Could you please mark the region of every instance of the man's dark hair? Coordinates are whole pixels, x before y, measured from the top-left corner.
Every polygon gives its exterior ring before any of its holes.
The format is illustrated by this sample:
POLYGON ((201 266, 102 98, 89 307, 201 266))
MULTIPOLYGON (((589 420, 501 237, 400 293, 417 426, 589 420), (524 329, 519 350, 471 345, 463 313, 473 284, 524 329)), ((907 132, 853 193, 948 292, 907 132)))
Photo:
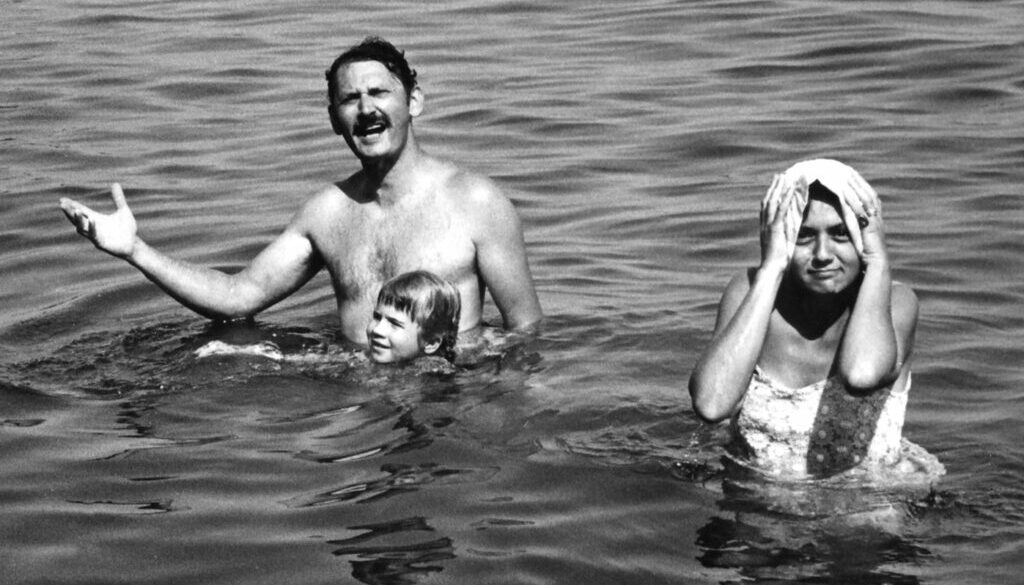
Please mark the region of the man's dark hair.
POLYGON ((368 61, 376 61, 383 65, 400 80, 406 92, 407 101, 410 97, 412 92, 417 86, 417 72, 410 67, 404 55, 404 51, 400 51, 389 42, 379 37, 371 36, 365 38, 362 42, 352 47, 336 58, 326 73, 328 85, 328 100, 333 102, 337 91, 337 73, 340 68, 350 63, 368 61))

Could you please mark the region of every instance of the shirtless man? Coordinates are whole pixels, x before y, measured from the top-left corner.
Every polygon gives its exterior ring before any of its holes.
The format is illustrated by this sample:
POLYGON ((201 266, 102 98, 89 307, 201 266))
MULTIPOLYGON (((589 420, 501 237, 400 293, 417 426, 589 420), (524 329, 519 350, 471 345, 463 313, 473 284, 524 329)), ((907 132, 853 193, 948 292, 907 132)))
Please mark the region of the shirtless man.
POLYGON ((136 223, 118 183, 110 189, 117 211, 103 215, 71 199, 61 199, 61 208, 78 231, 101 250, 127 261, 183 305, 211 319, 249 318, 293 293, 325 267, 330 275, 336 297, 342 332, 349 341, 365 344, 367 326, 380 285, 401 272, 426 269, 456 284, 462 296, 460 332, 480 325, 484 292, 489 289, 507 329, 524 330, 536 325, 542 316, 530 273, 519 219, 510 201, 492 181, 429 155, 418 146, 411 121, 423 111, 424 96, 402 52, 381 39, 369 38, 338 57, 327 74, 330 117, 334 131, 343 137, 363 168, 341 182, 326 187, 301 206, 284 231, 239 272, 232 275, 171 258, 148 246, 136 233, 136 223))

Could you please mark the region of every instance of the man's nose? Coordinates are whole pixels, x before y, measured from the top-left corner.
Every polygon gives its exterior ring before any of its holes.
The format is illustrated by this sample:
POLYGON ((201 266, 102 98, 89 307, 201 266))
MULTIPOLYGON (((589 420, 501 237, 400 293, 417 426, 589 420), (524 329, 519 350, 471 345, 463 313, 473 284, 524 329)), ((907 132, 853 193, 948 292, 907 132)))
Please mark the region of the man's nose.
POLYGON ((360 96, 358 106, 358 110, 360 114, 367 114, 373 112, 373 105, 371 99, 368 95, 364 94, 360 96))

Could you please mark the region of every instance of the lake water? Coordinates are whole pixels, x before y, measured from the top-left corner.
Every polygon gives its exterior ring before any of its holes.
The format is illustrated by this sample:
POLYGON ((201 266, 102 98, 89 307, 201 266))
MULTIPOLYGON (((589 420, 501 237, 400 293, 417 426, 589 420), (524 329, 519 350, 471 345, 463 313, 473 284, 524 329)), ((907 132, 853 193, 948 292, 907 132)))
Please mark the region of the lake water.
POLYGON ((457 0, 446 2, 154 2, 5 0, 0 45, 0 215, 0 454, 0 581, 19 584, 542 583, 1024 583, 1024 343, 1024 213, 1024 4, 1016 0, 825 3, 808 1, 583 2, 457 0), (298 357, 338 346, 332 292, 322 276, 250 325, 215 325, 178 306, 127 265, 93 250, 64 220, 56 200, 69 195, 109 209, 108 183, 122 181, 146 240, 174 256, 228 269, 239 268, 271 239, 316 187, 355 171, 356 161, 327 124, 323 71, 337 53, 371 33, 405 48, 428 98, 416 130, 425 149, 495 178, 511 194, 523 219, 532 267, 547 320, 541 339, 520 351, 446 378, 240 356, 197 359, 192 352, 207 342, 274 342, 298 357), (690 369, 709 336, 719 293, 732 274, 758 260, 757 205, 772 174, 803 158, 835 157, 858 168, 882 196, 895 276, 918 291, 922 310, 905 435, 940 458, 949 473, 930 490, 833 490, 824 486, 735 488, 720 463, 722 432, 696 422, 685 388, 690 369), (863 519, 863 508, 888 513, 863 519))

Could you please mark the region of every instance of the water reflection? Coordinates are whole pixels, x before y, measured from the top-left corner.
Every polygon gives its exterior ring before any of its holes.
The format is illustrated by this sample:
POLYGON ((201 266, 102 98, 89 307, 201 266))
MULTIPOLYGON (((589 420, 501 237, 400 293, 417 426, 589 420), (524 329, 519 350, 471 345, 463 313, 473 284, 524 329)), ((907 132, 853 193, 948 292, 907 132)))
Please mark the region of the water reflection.
POLYGON ((876 486, 847 484, 818 480, 785 483, 772 481, 743 470, 727 462, 720 485, 723 497, 717 502, 718 512, 697 531, 696 543, 702 553, 696 558, 704 567, 735 570, 740 577, 756 582, 902 584, 919 584, 919 577, 908 571, 933 557, 914 537, 914 510, 928 503, 928 487, 883 489, 876 486))
POLYGON ((871 525, 845 526, 833 521, 824 522, 745 514, 729 518, 716 516, 698 531, 696 542, 703 552, 697 559, 704 567, 734 569, 743 579, 761 583, 793 582, 801 583, 916 584, 920 582, 918 576, 898 572, 894 569, 917 565, 930 555, 929 551, 909 540, 871 525))
POLYGON ((332 551, 335 556, 351 557, 352 576, 363 583, 374 585, 402 585, 416 583, 424 576, 442 571, 443 567, 438 562, 456 558, 452 539, 447 537, 430 538, 435 531, 423 517, 412 517, 384 523, 353 526, 349 530, 365 530, 364 534, 346 539, 327 541, 339 547, 332 551), (426 532, 427 540, 421 540, 419 534, 410 537, 410 533, 426 532))

